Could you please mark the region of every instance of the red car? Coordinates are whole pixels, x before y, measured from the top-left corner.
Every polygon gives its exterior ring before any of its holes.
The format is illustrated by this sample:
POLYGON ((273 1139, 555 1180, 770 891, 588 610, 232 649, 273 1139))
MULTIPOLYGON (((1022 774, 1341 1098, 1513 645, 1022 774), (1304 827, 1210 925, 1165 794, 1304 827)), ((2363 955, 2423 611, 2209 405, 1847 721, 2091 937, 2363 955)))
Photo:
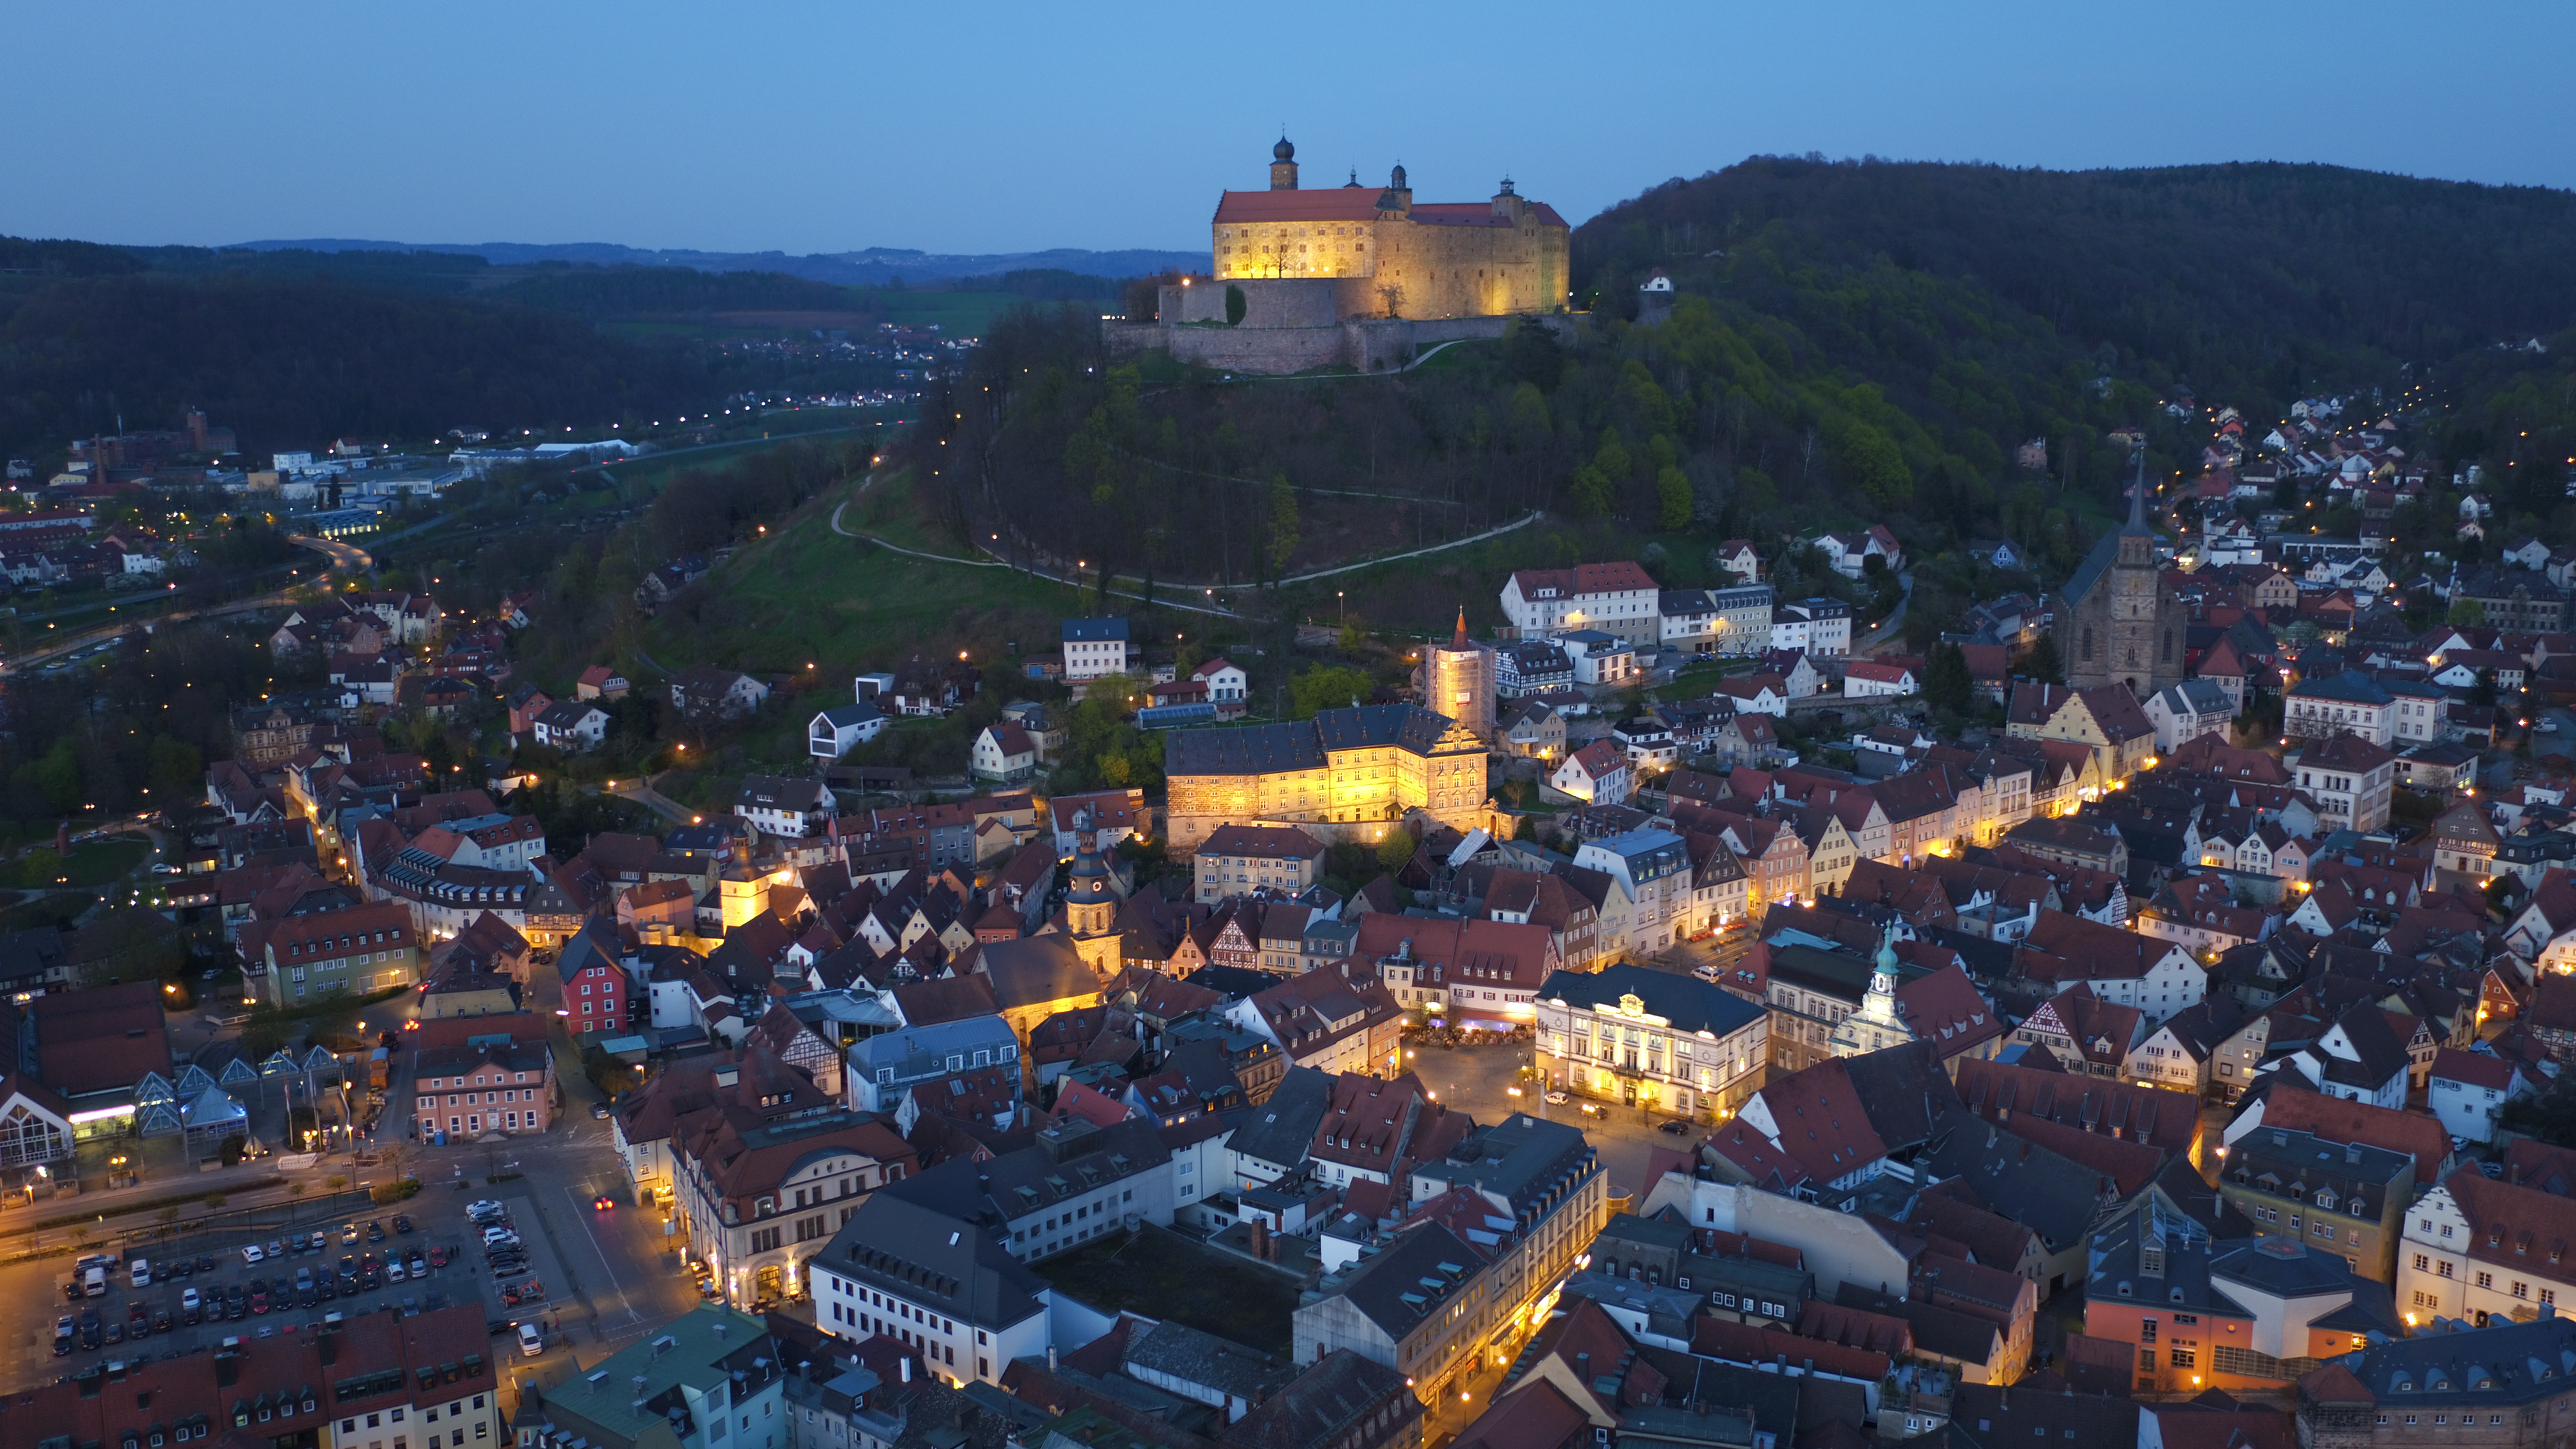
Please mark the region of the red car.
POLYGON ((250 1301, 251 1312, 256 1315, 266 1314, 270 1307, 268 1291, 265 1286, 254 1287, 250 1301))
POLYGON ((601 1194, 594 1199, 594 1208, 599 1211, 612 1211, 615 1205, 613 1200, 609 1195, 601 1194))
POLYGON ((433 1267, 444 1267, 449 1260, 448 1251, 444 1245, 433 1245, 428 1251, 428 1260, 433 1267))

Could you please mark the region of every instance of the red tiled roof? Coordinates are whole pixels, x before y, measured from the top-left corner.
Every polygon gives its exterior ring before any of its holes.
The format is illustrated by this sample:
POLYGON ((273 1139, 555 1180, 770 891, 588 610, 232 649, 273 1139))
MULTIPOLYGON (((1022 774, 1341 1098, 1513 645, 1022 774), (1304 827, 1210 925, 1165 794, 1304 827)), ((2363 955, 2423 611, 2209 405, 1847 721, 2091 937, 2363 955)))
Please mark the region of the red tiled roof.
POLYGON ((2418 1182, 2429 1181, 2450 1154, 2448 1139, 2439 1121, 2433 1117, 2385 1108, 2288 1086, 2286 1082, 2267 1093, 2260 1121, 2261 1127, 2306 1131, 2327 1142, 2360 1143, 2410 1155, 2415 1159, 2418 1182))
POLYGON ((1540 588, 1553 587, 1560 591, 1560 597, 1615 592, 1659 590, 1656 581, 1632 560, 1611 562, 1579 564, 1570 569, 1521 570, 1511 576, 1525 598, 1530 597, 1540 588))
POLYGON ((1692 1353, 1740 1364, 1773 1365, 1784 1356, 1798 1360, 1813 1359, 1816 1370, 1870 1383, 1884 1379, 1892 1367, 1886 1354, 1703 1315, 1693 1323, 1692 1353))

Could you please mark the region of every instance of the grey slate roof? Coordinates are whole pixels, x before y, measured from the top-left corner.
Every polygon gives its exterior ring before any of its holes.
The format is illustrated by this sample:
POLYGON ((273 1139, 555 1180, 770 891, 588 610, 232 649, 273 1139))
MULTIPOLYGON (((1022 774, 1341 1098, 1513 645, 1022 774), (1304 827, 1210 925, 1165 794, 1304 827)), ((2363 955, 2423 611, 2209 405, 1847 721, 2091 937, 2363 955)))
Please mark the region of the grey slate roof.
POLYGON ((1472 1187, 1490 1199, 1508 1203, 1524 1231, 1552 1205, 1569 1199, 1573 1184, 1601 1169, 1583 1131, 1569 1124, 1543 1120, 1522 1112, 1461 1142, 1446 1162, 1417 1166, 1415 1177, 1443 1181, 1449 1188, 1472 1187))
POLYGON ((1280 1359, 1166 1319, 1129 1344, 1124 1361, 1192 1384, 1204 1386, 1251 1404, 1259 1403, 1297 1375, 1294 1366, 1280 1359))
POLYGON ((1007 1235, 1013 1220, 1169 1162, 1170 1153, 1152 1120, 1131 1117, 1103 1128, 1072 1118, 1041 1130, 1039 1143, 978 1161, 958 1157, 878 1190, 877 1197, 892 1195, 920 1205, 967 1226, 1007 1235))
MULTIPOLYGON (((1045 1312, 1046 1282, 1012 1256, 1000 1242, 971 1223, 888 1187, 868 1196, 812 1262, 816 1270, 840 1275, 988 1329, 1013 1325, 1045 1312)), ((935 1174, 936 1170, 893 1186, 911 1187, 935 1174)), ((952 1165, 965 1167, 970 1175, 976 1165, 959 1158, 952 1165)))
POLYGON ((1174 731, 1166 740, 1165 775, 1257 774, 1324 768, 1327 751, 1392 746, 1427 754, 1449 728, 1450 719, 1416 706, 1399 704, 1322 709, 1312 721, 1174 731))
POLYGON ((1476 1275, 1485 1262, 1483 1253, 1457 1237, 1440 1221, 1428 1221, 1399 1236, 1394 1243, 1351 1267, 1341 1285, 1341 1296, 1396 1344, 1433 1316, 1476 1275))
POLYGON ((2576 1318, 2553 1317, 2517 1324, 2496 1316, 2487 1328, 2428 1333, 2376 1345, 2336 1360, 2382 1401, 2400 1395, 2408 1406, 2517 1405, 2567 1392, 2569 1376, 2576 1375, 2576 1318))
POLYGON ((1561 1002, 1578 1009, 1617 1004, 1625 993, 1637 995, 1647 1012, 1670 1020, 1678 1031, 1706 1031, 1722 1038, 1763 1017, 1763 1010, 1707 982, 1622 961, 1595 973, 1558 970, 1539 987, 1538 999, 1561 1002))
POLYGON ((1267 1100, 1249 1111, 1227 1144, 1231 1152, 1289 1170, 1303 1160, 1328 1107, 1335 1074, 1316 1068, 1292 1064, 1267 1100))

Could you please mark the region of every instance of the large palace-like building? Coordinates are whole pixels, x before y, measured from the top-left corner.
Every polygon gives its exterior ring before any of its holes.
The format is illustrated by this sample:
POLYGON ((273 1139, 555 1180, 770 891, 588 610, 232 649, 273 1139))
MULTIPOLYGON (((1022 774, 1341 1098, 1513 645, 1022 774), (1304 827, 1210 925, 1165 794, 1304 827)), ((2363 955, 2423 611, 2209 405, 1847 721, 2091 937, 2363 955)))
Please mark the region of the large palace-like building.
POLYGON ((1487 746, 1466 725, 1413 705, 1381 705, 1321 710, 1312 721, 1174 731, 1166 740, 1169 850, 1186 853, 1222 824, 1296 823, 1323 839, 1372 840, 1414 807, 1463 831, 1483 824, 1487 777, 1487 746))
POLYGON ((1275 145, 1269 190, 1222 192, 1211 230, 1215 280, 1326 278, 1341 280, 1339 315, 1429 319, 1562 311, 1568 301, 1570 228, 1551 206, 1518 196, 1508 178, 1488 202, 1417 203, 1400 164, 1384 189, 1365 187, 1353 176, 1345 186, 1321 190, 1300 189, 1293 145, 1284 138, 1275 145))

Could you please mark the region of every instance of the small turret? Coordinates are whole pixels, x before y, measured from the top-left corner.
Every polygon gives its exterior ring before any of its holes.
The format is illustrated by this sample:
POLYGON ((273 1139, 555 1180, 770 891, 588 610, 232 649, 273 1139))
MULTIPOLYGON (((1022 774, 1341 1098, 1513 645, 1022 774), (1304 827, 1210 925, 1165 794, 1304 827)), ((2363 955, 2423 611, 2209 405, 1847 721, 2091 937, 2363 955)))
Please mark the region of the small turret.
POLYGON ((1377 202, 1377 209, 1383 212, 1391 211, 1401 214, 1409 214, 1412 203, 1412 194, 1405 169, 1400 163, 1392 168, 1388 185, 1377 202))
POLYGON ((1294 159, 1294 146, 1286 137, 1283 129, 1283 135, 1273 148, 1274 159, 1270 169, 1270 190, 1298 190, 1298 169, 1294 159))

